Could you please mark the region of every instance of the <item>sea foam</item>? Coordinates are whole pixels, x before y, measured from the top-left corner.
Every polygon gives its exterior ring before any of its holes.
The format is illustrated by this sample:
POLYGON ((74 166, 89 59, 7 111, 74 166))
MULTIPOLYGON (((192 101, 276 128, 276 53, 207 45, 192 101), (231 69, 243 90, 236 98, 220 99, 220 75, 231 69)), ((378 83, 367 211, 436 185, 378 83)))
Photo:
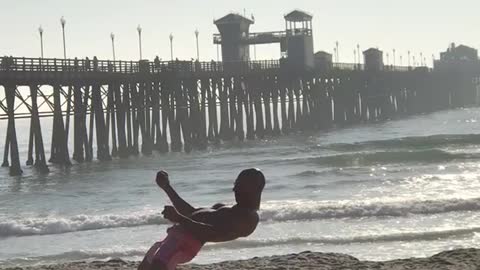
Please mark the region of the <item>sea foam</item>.
MULTIPOLYGON (((398 217, 412 215, 427 215, 461 211, 480 211, 480 198, 462 199, 451 198, 442 200, 381 200, 359 201, 350 200, 346 201, 311 201, 301 200, 271 201, 263 203, 260 215, 262 222, 275 222, 298 221, 344 218, 385 217, 398 217)), ((59 217, 55 216, 36 218, 13 219, 0 222, 0 237, 15 237, 37 235, 59 234, 72 232, 124 227, 133 227, 149 225, 170 224, 167 220, 163 219, 160 211, 148 210, 141 211, 143 212, 111 215, 80 215, 68 217, 59 217)))

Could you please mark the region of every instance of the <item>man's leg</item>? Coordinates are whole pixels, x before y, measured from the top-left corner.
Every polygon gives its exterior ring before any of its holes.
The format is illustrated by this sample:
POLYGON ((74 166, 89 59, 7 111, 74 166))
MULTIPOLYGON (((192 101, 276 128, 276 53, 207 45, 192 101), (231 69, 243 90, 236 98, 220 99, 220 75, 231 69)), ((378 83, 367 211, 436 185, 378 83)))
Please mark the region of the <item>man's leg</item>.
POLYGON ((148 270, 169 270, 167 266, 163 261, 157 260, 153 260, 153 261, 150 265, 149 269, 145 269, 148 270))
MULTIPOLYGON (((186 263, 192 260, 197 254, 198 250, 195 250, 188 252, 189 248, 185 249, 186 246, 190 246, 193 244, 187 241, 191 241, 186 236, 181 234, 169 233, 163 241, 154 244, 147 253, 144 260, 137 270, 175 270, 177 265, 186 263)), ((202 247, 198 242, 198 249, 202 247)), ((194 247, 197 243, 193 243, 194 247)))
POLYGON ((162 244, 162 242, 157 242, 152 245, 152 246, 147 252, 142 261, 138 267, 138 270, 149 270, 151 265, 153 261, 153 258, 158 249, 162 244))
POLYGON ((148 258, 149 263, 147 268, 143 270, 175 270, 178 263, 175 258, 181 253, 181 244, 175 235, 169 233, 167 236, 153 252, 152 256, 148 258))

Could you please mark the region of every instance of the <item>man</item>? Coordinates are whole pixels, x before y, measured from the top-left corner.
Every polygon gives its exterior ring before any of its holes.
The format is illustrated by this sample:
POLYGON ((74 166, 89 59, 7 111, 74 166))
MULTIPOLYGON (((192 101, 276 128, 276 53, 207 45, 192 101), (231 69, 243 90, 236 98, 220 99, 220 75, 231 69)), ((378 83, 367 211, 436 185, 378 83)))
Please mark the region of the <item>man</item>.
POLYGON ((191 261, 197 254, 203 245, 208 242, 222 242, 231 241, 241 237, 246 237, 253 233, 257 226, 259 221, 258 211, 260 207, 261 196, 265 183, 265 177, 259 169, 248 169, 241 172, 235 182, 233 190, 235 195, 236 203, 232 208, 221 204, 216 204, 211 208, 202 208, 196 209, 180 197, 170 184, 168 175, 164 170, 157 173, 156 182, 159 187, 164 190, 172 202, 174 206, 165 206, 162 213, 165 218, 176 224, 167 230, 168 234, 163 241, 155 243, 146 254, 138 270, 174 270, 178 264, 182 264, 191 261))

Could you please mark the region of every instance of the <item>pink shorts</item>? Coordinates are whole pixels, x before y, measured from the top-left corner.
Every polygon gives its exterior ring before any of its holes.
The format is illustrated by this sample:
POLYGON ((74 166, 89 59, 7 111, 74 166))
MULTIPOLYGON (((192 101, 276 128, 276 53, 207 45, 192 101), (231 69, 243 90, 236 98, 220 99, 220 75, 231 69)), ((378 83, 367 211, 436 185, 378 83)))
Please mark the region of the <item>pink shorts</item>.
POLYGON ((177 227, 169 228, 167 237, 162 242, 157 242, 150 248, 145 257, 150 264, 154 261, 159 261, 166 265, 168 270, 175 270, 177 265, 189 262, 196 256, 202 247, 203 243, 194 238, 191 234, 177 227))

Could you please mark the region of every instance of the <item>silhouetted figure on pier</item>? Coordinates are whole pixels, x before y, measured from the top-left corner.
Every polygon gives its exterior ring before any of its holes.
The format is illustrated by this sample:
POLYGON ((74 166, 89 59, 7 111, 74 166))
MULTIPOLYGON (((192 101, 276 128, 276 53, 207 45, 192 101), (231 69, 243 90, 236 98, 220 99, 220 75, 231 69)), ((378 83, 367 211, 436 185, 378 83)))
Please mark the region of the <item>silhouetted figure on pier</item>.
POLYGON ((164 217, 175 224, 167 230, 168 234, 163 241, 155 243, 147 253, 138 270, 174 270, 178 264, 186 263, 192 260, 206 242, 225 242, 234 240, 241 237, 246 237, 253 233, 257 226, 259 221, 258 211, 260 207, 261 195, 266 182, 263 173, 257 169, 248 169, 241 172, 235 182, 233 190, 235 194, 236 205, 230 207, 223 204, 216 204, 211 208, 194 208, 180 197, 170 184, 168 174, 163 171, 158 172, 156 180, 158 186, 164 190, 172 202, 174 206, 165 206, 163 213, 164 217))
POLYGON ((158 56, 156 56, 154 60, 154 63, 155 69, 157 72, 160 71, 160 60, 158 56))
POLYGON ((15 62, 12 56, 8 57, 9 56, 5 56, 2 58, 1 65, 4 70, 10 70, 12 66, 13 66, 15 62))
POLYGON ((211 66, 212 70, 210 71, 217 71, 217 67, 216 63, 212 58, 211 62, 211 66))
POLYGON ((96 56, 94 56, 93 61, 93 67, 94 71, 98 71, 98 60, 96 56))
POLYGON ((77 71, 78 71, 78 67, 79 63, 78 64, 78 59, 76 56, 74 59, 74 70, 77 71))
POLYGON ((89 71, 90 69, 90 59, 87 57, 86 56, 85 63, 85 71, 89 71))

